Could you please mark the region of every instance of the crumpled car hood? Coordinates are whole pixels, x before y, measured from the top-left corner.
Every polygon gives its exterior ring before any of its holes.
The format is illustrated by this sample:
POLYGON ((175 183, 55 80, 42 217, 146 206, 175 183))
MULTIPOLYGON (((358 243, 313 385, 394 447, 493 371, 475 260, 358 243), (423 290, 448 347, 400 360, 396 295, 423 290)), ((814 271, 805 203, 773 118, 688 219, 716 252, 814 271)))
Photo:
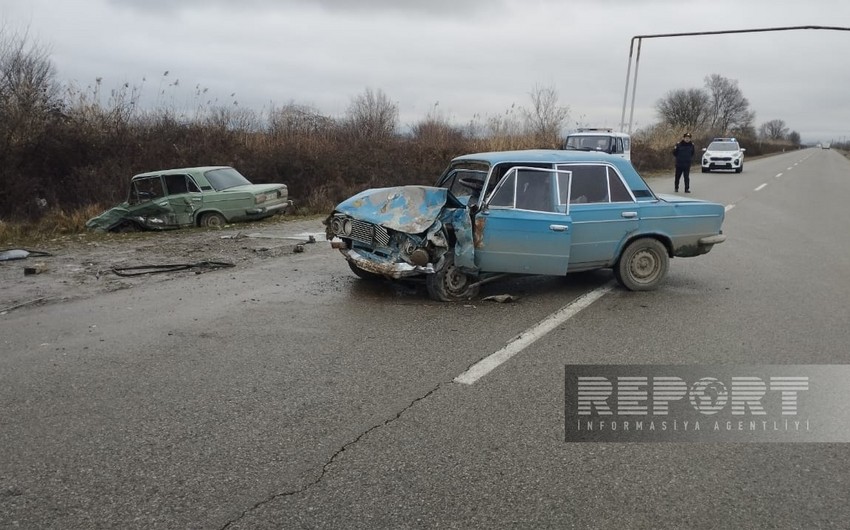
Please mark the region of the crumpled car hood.
POLYGON ((397 187, 370 189, 362 192, 342 202, 334 209, 339 212, 357 219, 375 224, 397 231, 413 234, 423 233, 438 220, 444 207, 464 209, 466 207, 445 188, 425 186, 401 186, 397 187))

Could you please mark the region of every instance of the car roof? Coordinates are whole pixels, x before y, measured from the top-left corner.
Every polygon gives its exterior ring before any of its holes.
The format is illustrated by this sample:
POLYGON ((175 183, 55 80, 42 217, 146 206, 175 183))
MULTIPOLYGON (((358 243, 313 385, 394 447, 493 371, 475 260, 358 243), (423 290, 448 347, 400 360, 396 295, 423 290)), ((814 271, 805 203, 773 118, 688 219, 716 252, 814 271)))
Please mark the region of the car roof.
POLYGON ((230 166, 200 166, 196 167, 192 167, 168 169, 147 172, 134 175, 134 178, 161 175, 191 173, 204 173, 211 170, 230 168, 230 166))
POLYGON ((454 158, 451 162, 464 161, 479 161, 494 164, 506 162, 517 163, 557 163, 580 162, 616 162, 624 158, 600 152, 590 152, 567 150, 542 150, 526 150, 504 151, 486 152, 464 155, 454 158))
POLYGON ((579 129, 578 131, 570 133, 566 136, 607 136, 624 137, 628 137, 629 135, 625 133, 608 129, 579 129))

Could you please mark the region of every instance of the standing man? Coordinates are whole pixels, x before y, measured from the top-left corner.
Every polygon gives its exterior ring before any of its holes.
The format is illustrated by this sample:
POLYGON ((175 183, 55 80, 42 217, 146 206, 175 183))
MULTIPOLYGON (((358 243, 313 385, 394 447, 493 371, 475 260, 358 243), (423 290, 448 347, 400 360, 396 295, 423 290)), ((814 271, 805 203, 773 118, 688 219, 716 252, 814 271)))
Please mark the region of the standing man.
POLYGON ((675 192, 679 191, 680 178, 684 176, 685 193, 690 193, 690 182, 689 175, 690 169, 695 153, 695 148, 691 141, 691 134, 687 131, 680 142, 675 145, 673 152, 675 159, 675 192))

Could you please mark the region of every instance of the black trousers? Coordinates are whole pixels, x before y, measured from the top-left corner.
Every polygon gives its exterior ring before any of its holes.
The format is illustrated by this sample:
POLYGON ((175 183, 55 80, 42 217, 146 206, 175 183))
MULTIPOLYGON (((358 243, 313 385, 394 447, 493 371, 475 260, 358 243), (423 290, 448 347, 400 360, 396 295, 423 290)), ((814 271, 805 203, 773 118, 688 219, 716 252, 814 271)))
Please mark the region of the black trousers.
POLYGON ((689 190, 690 186, 689 171, 690 173, 690 165, 684 166, 677 165, 675 169, 675 190, 678 191, 681 177, 684 177, 684 181, 685 191, 689 190))

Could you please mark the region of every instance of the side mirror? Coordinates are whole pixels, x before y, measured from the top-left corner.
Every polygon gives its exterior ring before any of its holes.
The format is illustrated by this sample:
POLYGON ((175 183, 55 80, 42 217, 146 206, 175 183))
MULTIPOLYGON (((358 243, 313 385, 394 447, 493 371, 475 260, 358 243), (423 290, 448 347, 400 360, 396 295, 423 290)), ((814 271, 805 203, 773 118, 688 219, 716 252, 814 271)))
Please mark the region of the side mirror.
POLYGON ((702 148, 702 150, 704 153, 707 149, 708 148, 702 148))
POLYGON ((746 148, 741 148, 741 151, 744 152, 746 151, 746 148))

